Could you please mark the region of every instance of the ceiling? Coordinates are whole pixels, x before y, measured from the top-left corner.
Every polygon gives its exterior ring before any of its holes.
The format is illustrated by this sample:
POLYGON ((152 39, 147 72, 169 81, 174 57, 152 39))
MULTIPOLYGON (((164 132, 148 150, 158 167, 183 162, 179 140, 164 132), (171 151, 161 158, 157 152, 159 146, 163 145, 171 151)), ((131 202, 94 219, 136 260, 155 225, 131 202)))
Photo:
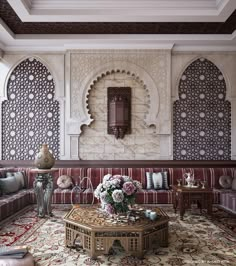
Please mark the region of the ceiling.
POLYGON ((154 49, 161 48, 165 49, 194 50, 236 50, 236 0, 120 0, 66 0, 0 0, 0 48, 4 51, 64 51, 68 49, 92 48, 129 49, 154 49))

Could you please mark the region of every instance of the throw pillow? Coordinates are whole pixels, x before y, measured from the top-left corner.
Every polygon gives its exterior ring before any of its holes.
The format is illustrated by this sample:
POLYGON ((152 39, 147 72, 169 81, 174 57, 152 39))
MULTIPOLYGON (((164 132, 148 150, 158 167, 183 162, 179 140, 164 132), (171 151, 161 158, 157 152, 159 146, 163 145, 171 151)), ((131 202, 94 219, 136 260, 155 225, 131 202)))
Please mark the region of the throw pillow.
POLYGON ((15 176, 16 180, 16 183, 17 181, 19 185, 19 189, 21 189, 25 187, 25 182, 24 173, 22 172, 7 172, 6 175, 6 177, 13 176, 15 176))
POLYGON ((18 191, 20 187, 19 186, 19 182, 17 182, 16 178, 13 174, 12 176, 8 176, 5 178, 1 178, 0 181, 0 185, 2 192, 6 194, 16 192, 18 191))
POLYGON ((235 176, 232 182, 232 190, 235 190, 236 192, 236 178, 235 176))
POLYGON ((64 189, 66 189, 72 186, 73 184, 72 179, 71 177, 66 175, 61 175, 63 176, 59 176, 57 180, 57 184, 59 188, 64 189))
POLYGON ((169 190, 168 178, 168 174, 167 171, 163 171, 165 172, 162 172, 163 180, 163 189, 169 190))
POLYGON ((149 190, 154 188, 152 176, 153 173, 149 172, 146 172, 146 177, 147 185, 146 189, 149 190))
POLYGON ((221 176, 219 179, 219 183, 221 186, 222 187, 225 189, 230 189, 232 185, 232 177, 228 176, 221 176))
POLYGON ((154 189, 159 190, 159 189, 163 189, 163 176, 161 172, 157 172, 159 173, 153 173, 152 176, 153 183, 154 187, 154 189))

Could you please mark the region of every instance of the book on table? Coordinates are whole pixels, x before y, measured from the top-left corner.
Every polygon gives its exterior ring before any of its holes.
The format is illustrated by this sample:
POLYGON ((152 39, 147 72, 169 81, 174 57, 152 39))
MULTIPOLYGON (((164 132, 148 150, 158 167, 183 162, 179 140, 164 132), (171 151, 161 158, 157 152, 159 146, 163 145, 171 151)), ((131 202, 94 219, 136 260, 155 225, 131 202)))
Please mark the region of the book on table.
POLYGON ((0 257, 4 257, 19 258, 23 258, 28 252, 29 248, 26 246, 0 246, 0 257))

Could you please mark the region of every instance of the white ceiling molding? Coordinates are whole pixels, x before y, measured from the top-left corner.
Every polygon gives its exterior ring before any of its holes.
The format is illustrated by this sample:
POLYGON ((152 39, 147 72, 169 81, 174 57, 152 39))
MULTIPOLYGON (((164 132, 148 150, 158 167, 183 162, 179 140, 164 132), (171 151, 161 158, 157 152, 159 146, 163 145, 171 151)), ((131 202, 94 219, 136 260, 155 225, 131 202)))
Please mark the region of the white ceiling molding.
POLYGON ((23 22, 138 22, 195 22, 224 22, 236 8, 236 0, 144 0, 88 0, 66 0, 52 0, 48 1, 42 0, 8 0, 9 3, 23 22))
POLYGON ((112 34, 107 35, 99 34, 62 35, 56 34, 52 35, 46 34, 39 35, 35 34, 24 35, 26 34, 13 34, 11 31, 1 19, 0 21, 0 48, 4 51, 19 51, 28 52, 35 51, 40 52, 47 51, 54 52, 58 51, 65 52, 66 50, 77 49, 166 49, 194 51, 236 51, 236 30, 231 34, 112 34))

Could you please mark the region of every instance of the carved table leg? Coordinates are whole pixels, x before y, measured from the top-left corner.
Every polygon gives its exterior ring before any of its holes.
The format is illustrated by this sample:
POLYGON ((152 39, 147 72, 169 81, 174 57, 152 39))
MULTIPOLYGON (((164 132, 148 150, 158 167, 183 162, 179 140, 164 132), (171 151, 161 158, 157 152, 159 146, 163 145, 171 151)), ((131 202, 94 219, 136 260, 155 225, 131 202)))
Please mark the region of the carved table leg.
POLYGON ((183 218, 185 210, 185 208, 184 204, 185 206, 184 197, 183 193, 179 193, 179 201, 180 215, 180 219, 183 220, 183 218))
POLYGON ((213 194, 211 193, 210 192, 208 196, 207 207, 207 212, 210 217, 211 219, 212 217, 212 208, 213 196, 212 198, 213 194))
POLYGON ((174 212, 176 213, 177 212, 178 202, 178 193, 175 191, 173 191, 173 204, 174 212))
POLYGON ((43 196, 44 192, 43 183, 43 177, 41 175, 37 175, 35 180, 33 184, 34 189, 36 197, 37 203, 37 215, 42 218, 45 216, 44 202, 44 198, 43 196))
POLYGON ((44 202, 45 210, 48 215, 53 216, 51 207, 51 203, 53 191, 53 180, 51 175, 49 174, 47 174, 47 178, 45 180, 45 187, 44 198, 44 202))

